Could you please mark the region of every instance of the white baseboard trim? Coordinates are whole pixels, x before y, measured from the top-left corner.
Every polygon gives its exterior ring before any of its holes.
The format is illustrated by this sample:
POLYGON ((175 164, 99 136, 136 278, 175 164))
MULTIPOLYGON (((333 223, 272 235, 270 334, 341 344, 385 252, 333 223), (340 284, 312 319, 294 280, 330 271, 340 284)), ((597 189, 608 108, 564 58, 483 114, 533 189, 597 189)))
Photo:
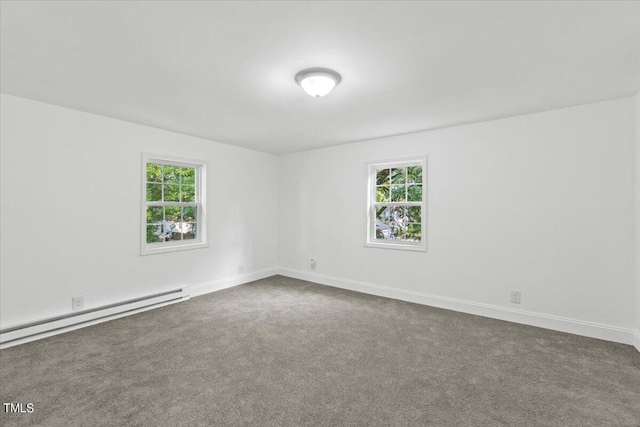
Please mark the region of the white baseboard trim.
POLYGON ((452 298, 433 295, 346 279, 339 278, 288 268, 280 267, 277 273, 284 276, 363 293, 415 303, 481 316, 553 330, 636 346, 640 350, 640 337, 638 332, 631 329, 533 312, 452 298))
POLYGON ((633 345, 640 353, 640 330, 636 330, 634 332, 633 341, 633 345))
POLYGON ((276 267, 262 270, 254 272, 242 274, 228 278, 191 286, 187 288, 189 295, 193 297, 229 288, 265 278, 278 274, 278 268, 276 267))

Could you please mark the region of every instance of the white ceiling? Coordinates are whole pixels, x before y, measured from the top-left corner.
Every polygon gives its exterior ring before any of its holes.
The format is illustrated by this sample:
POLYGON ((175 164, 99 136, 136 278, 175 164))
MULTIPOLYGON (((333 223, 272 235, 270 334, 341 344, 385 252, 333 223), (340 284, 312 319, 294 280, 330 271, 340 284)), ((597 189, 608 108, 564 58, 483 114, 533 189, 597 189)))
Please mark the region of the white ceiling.
POLYGON ((397 134, 437 128, 633 95, 640 90, 640 2, 366 2, 150 2, 1 2, 1 92, 272 153, 284 153, 397 134), (325 98, 309 98, 293 80, 299 70, 316 66, 332 68, 342 74, 342 82, 325 98))

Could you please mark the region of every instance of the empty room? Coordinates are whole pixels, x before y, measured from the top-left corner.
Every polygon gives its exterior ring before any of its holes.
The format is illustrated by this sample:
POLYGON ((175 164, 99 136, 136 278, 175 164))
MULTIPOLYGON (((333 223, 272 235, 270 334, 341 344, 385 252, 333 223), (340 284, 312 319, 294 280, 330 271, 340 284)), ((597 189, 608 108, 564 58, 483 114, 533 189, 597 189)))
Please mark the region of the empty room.
POLYGON ((640 427, 640 1, 0 1, 1 280, 0 285, 0 424, 4 426, 549 426, 640 427))

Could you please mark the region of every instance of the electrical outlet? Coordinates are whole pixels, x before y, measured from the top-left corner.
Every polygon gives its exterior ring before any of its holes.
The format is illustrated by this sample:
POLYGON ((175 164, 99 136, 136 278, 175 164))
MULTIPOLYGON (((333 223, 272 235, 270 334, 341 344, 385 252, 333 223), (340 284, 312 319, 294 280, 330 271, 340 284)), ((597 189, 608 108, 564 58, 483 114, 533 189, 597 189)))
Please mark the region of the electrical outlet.
POLYGON ((76 311, 83 310, 84 306, 84 297, 73 297, 72 300, 72 311, 76 311))
POLYGON ((242 274, 244 272, 244 268, 243 265, 238 265, 238 274, 242 274))
POLYGON ((310 262, 310 268, 313 270, 317 269, 316 268, 316 261, 313 259, 311 259, 310 262))
POLYGON ((511 303, 517 304, 521 304, 521 291, 516 290, 512 290, 511 293, 511 303))

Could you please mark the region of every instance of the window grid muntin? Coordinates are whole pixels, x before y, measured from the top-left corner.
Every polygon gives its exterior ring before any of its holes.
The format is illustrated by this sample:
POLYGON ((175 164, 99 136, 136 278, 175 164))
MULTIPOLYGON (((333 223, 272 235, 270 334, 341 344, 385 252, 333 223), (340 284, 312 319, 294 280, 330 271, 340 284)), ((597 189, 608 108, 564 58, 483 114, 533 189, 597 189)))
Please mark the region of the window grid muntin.
POLYGON ((195 242, 202 241, 200 234, 201 216, 201 203, 198 202, 199 199, 201 174, 201 165, 187 163, 167 161, 148 158, 145 163, 145 194, 148 184, 153 184, 160 185, 161 191, 161 201, 150 201, 146 200, 146 209, 150 207, 163 207, 163 219, 161 223, 150 223, 145 220, 145 231, 147 226, 160 226, 164 227, 166 223, 171 222, 175 224, 178 222, 166 220, 166 207, 180 207, 180 227, 182 230, 184 224, 195 224, 195 236, 193 239, 184 239, 184 233, 171 233, 172 237, 171 240, 152 242, 148 242, 148 236, 145 240, 146 245, 161 246, 169 246, 173 243, 178 243, 188 240, 192 240, 195 242), (174 184, 167 184, 165 177, 165 166, 171 166, 175 168, 188 169, 192 169, 194 174, 194 184, 184 184, 185 186, 194 188, 194 202, 182 202, 182 196, 183 176, 182 171, 178 177, 178 199, 181 201, 165 201, 165 185, 176 185, 174 184), (153 164, 160 165, 161 181, 148 181, 148 167, 153 164), (195 221, 184 222, 184 211, 183 207, 196 207, 196 216, 195 221), (180 240, 174 240, 172 234, 180 234, 180 240))
MULTIPOLYGON (((178 201, 168 201, 172 203, 179 202, 183 202, 183 187, 193 189, 193 203, 198 203, 198 184, 199 166, 197 165, 184 164, 169 162, 163 162, 155 160, 147 160, 146 167, 153 164, 161 166, 160 172, 161 180, 159 181, 148 181, 148 173, 146 173, 145 186, 147 189, 149 184, 156 185, 160 185, 162 202, 167 202, 165 192, 165 188, 169 186, 178 186, 178 201), (183 169, 190 169, 194 171, 194 184, 183 182, 184 174, 180 170, 177 183, 165 180, 165 167, 168 166, 183 169)), ((156 202, 156 200, 148 201, 146 202, 156 202)))
MULTIPOLYGON (((374 241, 392 241, 397 240, 406 243, 419 243, 422 239, 422 209, 420 213, 420 222, 408 221, 402 221, 398 227, 398 219, 381 220, 378 216, 378 211, 380 207, 387 209, 397 207, 404 207, 405 209, 412 206, 422 206, 422 200, 418 201, 409 201, 409 188, 414 187, 422 187, 423 182, 409 182, 409 167, 423 167, 419 164, 399 163, 388 166, 373 166, 373 174, 375 177, 375 184, 372 207, 373 226, 374 230, 372 237, 374 241), (376 228, 376 224, 379 220, 391 228, 398 228, 402 234, 396 234, 397 239, 379 238, 376 228), (388 195, 388 200, 382 202, 378 201, 378 189, 384 189, 389 188, 388 195), (419 226, 420 230, 420 237, 412 237, 408 231, 410 225, 419 226), (401 187, 404 191, 404 201, 395 200, 397 192, 393 190, 401 187), (379 176, 381 171, 388 171, 387 178, 379 185, 379 176)), ((403 210, 403 218, 408 218, 407 210, 403 210)), ((422 190, 420 193, 420 199, 422 199, 422 190)))
POLYGON ((426 251, 426 165, 426 156, 415 159, 401 159, 385 162, 368 162, 370 189, 366 244, 372 246, 405 249, 413 248, 426 251), (413 206, 420 206, 420 222, 409 221, 404 224, 408 229, 410 225, 419 226, 420 234, 420 241, 405 240, 407 235, 403 232, 401 239, 388 239, 378 238, 376 232, 377 208, 401 207, 408 208, 413 206), (405 202, 391 202, 392 198, 391 187, 393 185, 404 185, 405 193, 405 202), (377 196, 377 190, 382 187, 389 187, 388 202, 379 202, 377 196), (421 187, 419 193, 420 201, 408 202, 410 187, 421 187), (402 183, 394 182, 391 171, 395 168, 403 168, 402 183), (378 172, 385 170, 389 171, 387 179, 380 182, 378 172), (419 167, 420 171, 411 175, 411 181, 409 177, 409 168, 419 167))
POLYGON ((410 225, 416 225, 420 227, 420 238, 417 240, 410 240, 406 237, 408 233, 403 233, 401 239, 390 239, 378 238, 376 232, 373 233, 373 237, 374 241, 391 242, 395 240, 409 244, 420 243, 422 239, 422 202, 414 202, 410 203, 377 203, 373 205, 373 211, 372 213, 374 221, 374 229, 375 227, 375 222, 381 221, 389 226, 394 222, 393 220, 386 221, 379 219, 378 212, 378 208, 401 207, 405 208, 404 212, 404 217, 409 218, 406 208, 411 207, 420 207, 420 222, 412 221, 403 222, 407 229, 408 229, 410 225))

